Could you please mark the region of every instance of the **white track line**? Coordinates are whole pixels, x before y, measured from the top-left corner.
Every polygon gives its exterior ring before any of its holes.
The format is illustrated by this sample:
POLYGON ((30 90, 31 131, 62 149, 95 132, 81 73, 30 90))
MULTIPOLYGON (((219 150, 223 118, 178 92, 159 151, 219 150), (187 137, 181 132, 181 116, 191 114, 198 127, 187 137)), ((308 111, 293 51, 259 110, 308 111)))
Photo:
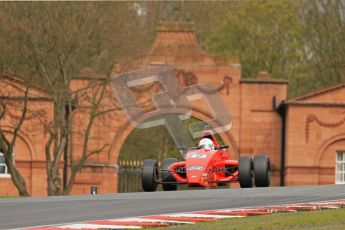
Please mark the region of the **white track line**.
MULTIPOLYGON (((194 224, 193 222, 183 221, 168 220, 154 219, 147 218, 133 217, 134 218, 129 218, 113 219, 109 219, 109 221, 115 221, 132 222, 145 222, 160 223, 183 224, 194 224)), ((163 215, 158 215, 161 216, 163 215)))
POLYGON ((180 213, 168 214, 160 215, 160 216, 177 217, 183 217, 200 218, 212 218, 216 219, 233 218, 239 218, 243 216, 235 216, 219 215, 203 214, 199 214, 191 212, 192 213, 180 213))
POLYGON ((139 229, 142 227, 132 225, 134 226, 116 225, 110 225, 92 224, 70 224, 72 225, 55 226, 53 227, 64 229, 139 229))

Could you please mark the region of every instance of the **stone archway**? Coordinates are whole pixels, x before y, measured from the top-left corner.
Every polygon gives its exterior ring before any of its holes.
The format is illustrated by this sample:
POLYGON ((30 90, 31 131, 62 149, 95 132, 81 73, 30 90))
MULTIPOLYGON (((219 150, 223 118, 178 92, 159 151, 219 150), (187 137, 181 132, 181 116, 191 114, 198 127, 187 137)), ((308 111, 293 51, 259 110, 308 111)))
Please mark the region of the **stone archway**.
POLYGON ((315 164, 315 165, 319 165, 319 169, 318 184, 334 184, 335 182, 335 171, 336 155, 337 151, 345 151, 345 134, 341 134, 333 137, 327 140, 322 146, 319 151, 314 160, 315 164))
MULTIPOLYGON (((173 140, 165 126, 162 125, 146 129, 136 129, 133 125, 126 123, 121 131, 117 133, 111 148, 113 152, 111 154, 112 159, 119 167, 116 179, 117 181, 117 192, 141 192, 140 171, 141 162, 145 159, 155 159, 161 162, 164 158, 171 157, 182 160, 183 159, 173 140)), ((230 146, 230 157, 233 159, 238 159, 238 150, 233 137, 230 131, 229 132, 217 134, 217 138, 220 144, 225 143, 230 146)), ((188 125, 192 122, 202 121, 213 127, 210 122, 204 122, 211 120, 210 115, 202 111, 203 110, 194 109, 191 114, 191 118, 183 121, 184 125, 188 125)), ((194 144, 197 145, 198 139, 194 139, 194 144)))
MULTIPOLYGON (((22 152, 19 156, 17 154, 16 156, 16 160, 23 161, 31 161, 34 159, 33 154, 36 152, 34 148, 34 144, 28 135, 20 131, 18 133, 17 140, 15 148, 15 151, 17 151, 22 148, 23 149, 25 149, 25 151, 19 151, 22 152)), ((4 131, 5 134, 8 135, 8 138, 12 138, 13 133, 13 129, 9 128, 11 127, 4 126, 6 127, 2 127, 4 131)))
MULTIPOLYGON (((112 143, 109 149, 109 158, 111 162, 117 164, 120 156, 121 150, 128 137, 133 131, 136 128, 128 121, 117 130, 119 130, 115 135, 112 143)), ((230 157, 235 158, 233 159, 238 159, 239 155, 239 151, 234 138, 232 134, 231 135, 231 130, 228 131, 224 133, 219 133, 219 135, 223 141, 224 143, 229 144, 230 148, 230 152, 233 153, 230 157)), ((202 121, 206 121, 212 119, 212 117, 207 113, 201 110, 197 109, 193 109, 191 116, 197 119, 202 121)), ((212 126, 212 123, 208 125, 212 126)))

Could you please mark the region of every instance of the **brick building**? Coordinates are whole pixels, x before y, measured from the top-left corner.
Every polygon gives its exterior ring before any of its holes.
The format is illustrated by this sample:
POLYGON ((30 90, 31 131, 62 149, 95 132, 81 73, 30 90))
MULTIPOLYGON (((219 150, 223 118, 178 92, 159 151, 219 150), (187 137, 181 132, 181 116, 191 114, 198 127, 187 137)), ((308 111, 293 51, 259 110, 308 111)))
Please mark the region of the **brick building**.
MULTIPOLYGON (((236 159, 241 155, 254 155, 258 153, 269 153, 273 170, 272 181, 273 186, 335 183, 335 168, 336 160, 341 165, 345 157, 345 123, 345 89, 343 84, 293 99, 287 100, 287 81, 274 79, 265 72, 260 72, 257 77, 250 79, 242 79, 241 74, 241 66, 237 63, 228 63, 206 53, 199 44, 192 23, 165 22, 158 24, 156 38, 143 57, 136 63, 137 69, 169 64, 176 70, 176 76, 182 85, 189 85, 199 83, 205 83, 215 86, 233 117, 233 126, 231 130, 220 135, 224 142, 231 145, 232 158, 236 159)), ((111 116, 107 116, 96 122, 91 134, 90 149, 96 149, 103 145, 108 146, 95 156, 91 157, 76 179, 76 183, 72 190, 72 194, 86 194, 90 192, 90 186, 97 185, 100 193, 109 193, 117 191, 117 179, 116 168, 121 148, 127 138, 135 128, 127 119, 126 115, 121 111, 116 111, 111 116)), ((32 136, 30 125, 39 129, 40 125, 34 125, 34 121, 27 120, 15 150, 16 165, 27 180, 30 195, 46 195, 45 157, 44 148, 47 138, 43 127, 32 136)), ((47 121, 52 119, 52 103, 44 90, 37 87, 32 90, 29 104, 43 113, 47 121)), ((17 99, 16 90, 23 86, 19 79, 6 77, 0 80, 1 87, 8 90, 2 92, 2 101, 7 101, 17 99), (17 86, 11 88, 13 84, 17 86)), ((15 195, 16 191, 11 181, 10 176, 6 174, 5 166, 0 161, 0 195, 15 195)), ((198 101, 193 103, 192 116, 201 120, 208 120, 213 117, 204 103, 198 101)), ((89 83, 98 80, 84 76, 72 81, 72 89, 77 96, 89 83)), ((85 128, 84 120, 85 114, 77 111, 74 119, 80 129, 85 128)), ((2 128, 6 127, 9 135, 13 131, 10 127, 11 122, 9 116, 0 123, 2 128)), ((79 143, 81 136, 77 136, 72 140, 76 154, 83 147, 79 143)), ((115 99, 109 86, 105 106, 113 104, 115 99)), ((339 181, 343 178, 339 168, 339 181)), ((113 71, 120 73, 121 68, 117 68, 113 71)))
POLYGON ((285 138, 285 148, 283 153, 285 156, 284 164, 285 172, 285 185, 324 184, 345 184, 345 99, 345 83, 328 88, 320 90, 298 97, 287 100, 283 103, 279 109, 283 111, 286 123, 285 138))

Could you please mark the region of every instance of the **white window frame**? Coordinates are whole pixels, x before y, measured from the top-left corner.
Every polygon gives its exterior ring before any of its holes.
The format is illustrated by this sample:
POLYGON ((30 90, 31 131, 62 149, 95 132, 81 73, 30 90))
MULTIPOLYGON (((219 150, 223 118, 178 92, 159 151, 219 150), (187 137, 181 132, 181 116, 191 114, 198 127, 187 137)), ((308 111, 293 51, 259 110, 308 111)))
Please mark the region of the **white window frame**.
POLYGON ((343 151, 337 151, 336 153, 336 157, 335 174, 335 184, 345 184, 345 150, 341 150, 343 151), (338 156, 341 154, 342 156, 342 160, 338 160, 338 156), (341 169, 337 166, 340 164, 342 165, 342 169, 341 169), (339 178, 338 176, 339 174, 339 178))
MULTIPOLYGON (((8 165, 7 167, 6 163, 0 163, 0 167, 5 167, 5 173, 0 173, 0 178, 8 178, 12 176, 8 173, 8 165)), ((5 155, 1 152, 0 151, 0 155, 4 156, 5 155)))

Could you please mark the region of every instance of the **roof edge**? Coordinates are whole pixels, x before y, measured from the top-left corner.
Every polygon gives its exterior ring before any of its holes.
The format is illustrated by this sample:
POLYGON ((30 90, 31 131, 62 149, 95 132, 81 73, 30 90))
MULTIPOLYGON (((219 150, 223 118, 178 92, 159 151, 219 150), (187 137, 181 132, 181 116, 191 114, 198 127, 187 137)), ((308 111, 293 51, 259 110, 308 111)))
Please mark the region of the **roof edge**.
POLYGON ((195 24, 194 22, 182 21, 160 21, 156 27, 156 31, 159 32, 195 32, 195 24))
POLYGON ((97 77, 85 76, 77 76, 75 77, 74 77, 70 80, 90 80, 88 81, 97 80, 101 80, 99 81, 105 80, 110 77, 103 76, 105 77, 101 76, 97 77))
POLYGON ((302 100, 311 98, 315 96, 316 96, 329 92, 345 87, 345 83, 339 83, 337 84, 332 86, 317 90, 315 90, 309 93, 299 96, 294 97, 286 101, 286 103, 301 101, 302 100))
MULTIPOLYGON (((1 76, 0 75, 0 80, 4 79, 7 80, 13 81, 24 86, 25 85, 26 85, 25 81, 23 79, 16 75, 12 75, 6 74, 1 76)), ((46 89, 42 87, 35 84, 31 84, 29 88, 33 88, 42 92, 46 94, 49 94, 49 91, 46 89)))
POLYGON ((288 105, 306 106, 311 106, 328 107, 345 107, 345 103, 340 102, 313 102, 295 101, 285 101, 281 104, 288 105))

